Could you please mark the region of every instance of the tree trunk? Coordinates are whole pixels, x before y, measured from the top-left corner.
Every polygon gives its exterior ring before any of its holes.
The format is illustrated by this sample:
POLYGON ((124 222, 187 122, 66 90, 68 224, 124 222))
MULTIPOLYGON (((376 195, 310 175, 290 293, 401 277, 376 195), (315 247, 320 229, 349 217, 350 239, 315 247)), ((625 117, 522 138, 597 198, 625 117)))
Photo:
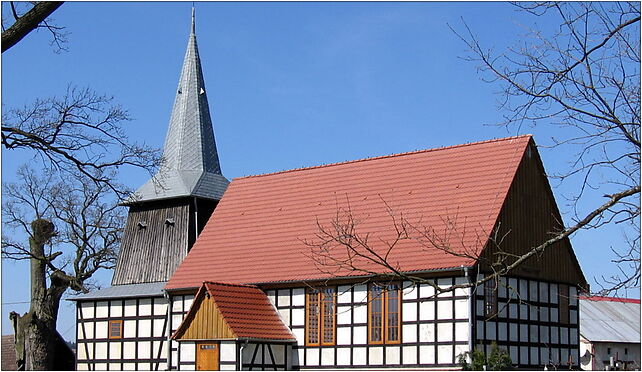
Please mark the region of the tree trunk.
POLYGON ((61 298, 68 285, 52 279, 50 289, 47 288, 46 277, 46 271, 47 263, 51 258, 45 256, 45 246, 55 234, 55 227, 50 221, 39 219, 32 222, 32 235, 30 239, 31 265, 31 303, 29 312, 21 316, 15 313, 11 315, 13 321, 15 333, 18 364, 22 364, 26 370, 50 370, 54 369, 57 315, 61 298))

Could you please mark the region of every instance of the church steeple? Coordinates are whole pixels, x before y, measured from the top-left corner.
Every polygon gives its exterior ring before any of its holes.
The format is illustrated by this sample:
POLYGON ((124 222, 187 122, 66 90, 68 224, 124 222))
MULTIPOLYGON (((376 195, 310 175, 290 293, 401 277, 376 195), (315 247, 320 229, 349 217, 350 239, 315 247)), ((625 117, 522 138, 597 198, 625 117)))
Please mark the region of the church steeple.
POLYGON ((180 76, 163 151, 164 162, 158 173, 137 191, 137 201, 144 201, 188 196, 192 196, 219 201, 229 182, 222 175, 214 135, 196 37, 194 8, 192 7, 191 30, 180 76))
POLYGON ((163 151, 164 161, 157 174, 141 187, 132 198, 125 203, 129 206, 128 218, 124 231, 119 255, 111 285, 146 283, 166 281, 184 258, 213 212, 227 187, 229 181, 222 176, 217 152, 196 39, 194 13, 192 9, 191 29, 163 151))

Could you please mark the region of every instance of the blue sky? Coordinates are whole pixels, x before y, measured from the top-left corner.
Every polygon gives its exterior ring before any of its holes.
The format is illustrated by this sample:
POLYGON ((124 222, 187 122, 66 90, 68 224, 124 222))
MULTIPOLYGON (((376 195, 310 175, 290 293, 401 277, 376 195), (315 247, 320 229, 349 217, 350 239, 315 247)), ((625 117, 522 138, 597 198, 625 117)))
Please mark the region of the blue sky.
MULTIPOLYGON (((555 25, 544 18, 534 19, 516 11, 510 4, 493 2, 455 3, 225 3, 196 3, 197 36, 223 174, 229 179, 242 176, 529 133, 533 133, 538 144, 548 144, 556 129, 546 126, 510 130, 492 125, 500 120, 498 86, 482 82, 474 64, 463 60, 465 46, 447 26, 463 31, 463 18, 485 46, 500 50, 518 42, 535 20, 543 28, 555 25)), ((158 147, 162 146, 189 33, 191 2, 135 3, 77 2, 64 4, 52 17, 69 32, 69 52, 54 53, 44 30, 32 34, 2 56, 2 109, 29 104, 35 98, 61 94, 70 83, 112 95, 129 111, 134 120, 126 125, 130 138, 158 147)), ((577 234, 571 239, 587 279, 611 274, 616 268, 604 263, 611 259, 609 248, 624 244, 618 227, 577 234)), ((27 265, 2 261, 2 334, 10 332, 7 314, 12 311, 26 312, 28 299, 27 265)), ((30 160, 29 153, 2 150, 2 182, 11 181, 18 166, 30 160)), ((568 154, 561 150, 540 149, 546 170, 552 172, 567 167, 568 154)), ((73 304, 66 301, 62 306, 58 330, 68 339, 75 339, 73 304)), ((566 223, 571 221, 565 199, 578 185, 553 183, 554 191, 566 223)), ((138 187, 146 181, 147 173, 128 169, 121 177, 130 187, 138 187)), ((111 273, 101 273, 98 278, 103 285, 109 285, 111 273)), ((639 297, 639 293, 626 293, 631 297, 639 297)))

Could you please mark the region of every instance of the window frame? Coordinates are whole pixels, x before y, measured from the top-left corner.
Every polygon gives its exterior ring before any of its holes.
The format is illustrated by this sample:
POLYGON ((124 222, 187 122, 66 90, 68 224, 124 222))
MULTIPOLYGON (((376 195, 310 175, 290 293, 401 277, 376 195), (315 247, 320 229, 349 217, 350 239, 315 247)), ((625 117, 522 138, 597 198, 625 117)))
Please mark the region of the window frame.
POLYGON ((497 281, 494 277, 485 282, 484 283, 484 316, 488 319, 498 316, 498 294, 497 281))
POLYGON ((558 304, 559 308, 558 313, 559 313, 558 318, 560 324, 566 325, 570 324, 570 310, 569 308, 570 304, 569 297, 570 289, 568 284, 558 284, 558 304))
POLYGON ((123 320, 109 320, 108 323, 108 338, 111 339, 122 339, 123 337, 123 332, 124 324, 123 320), (112 326, 115 324, 119 324, 119 335, 115 336, 112 332, 112 326))
POLYGON ((337 298, 337 291, 336 287, 324 287, 322 288, 310 288, 306 290, 305 315, 305 346, 332 346, 336 345, 337 298), (332 299, 332 326, 330 327, 332 330, 332 341, 325 341, 324 334, 326 329, 325 318, 326 320, 325 314, 326 306, 325 302, 326 294, 329 289, 332 299), (318 309, 316 316, 317 318, 317 325, 315 330, 317 334, 317 342, 310 342, 309 339, 311 329, 309 319, 310 321, 310 297, 312 296, 316 297, 316 302, 318 309))
POLYGON ((370 282, 368 289, 367 327, 368 337, 368 344, 374 345, 393 344, 401 344, 402 304, 402 298, 401 283, 394 282, 383 285, 370 282), (381 307, 381 340, 372 340, 372 317, 373 287, 376 286, 381 287, 381 293, 380 297, 382 302, 381 307), (389 340, 389 328, 388 323, 389 313, 389 308, 388 293, 392 291, 397 291, 397 297, 398 308, 397 315, 397 340, 389 340), (397 288, 392 290, 387 287, 396 286, 397 288))

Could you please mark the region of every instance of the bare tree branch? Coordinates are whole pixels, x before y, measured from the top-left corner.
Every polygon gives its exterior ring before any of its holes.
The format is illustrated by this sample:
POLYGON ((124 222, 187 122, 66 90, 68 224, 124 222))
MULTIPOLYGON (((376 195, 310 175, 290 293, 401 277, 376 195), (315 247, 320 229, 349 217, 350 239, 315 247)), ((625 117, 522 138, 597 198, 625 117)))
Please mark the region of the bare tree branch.
POLYGON ((43 1, 41 2, 36 2, 34 6, 27 12, 20 17, 16 11, 14 1, 10 4, 15 21, 11 26, 2 32, 2 53, 10 49, 31 32, 40 26, 44 22, 45 27, 49 29, 52 33, 56 44, 60 47, 63 43, 64 38, 60 33, 61 28, 47 25, 46 20, 49 16, 63 4, 63 2, 55 2, 43 1))

